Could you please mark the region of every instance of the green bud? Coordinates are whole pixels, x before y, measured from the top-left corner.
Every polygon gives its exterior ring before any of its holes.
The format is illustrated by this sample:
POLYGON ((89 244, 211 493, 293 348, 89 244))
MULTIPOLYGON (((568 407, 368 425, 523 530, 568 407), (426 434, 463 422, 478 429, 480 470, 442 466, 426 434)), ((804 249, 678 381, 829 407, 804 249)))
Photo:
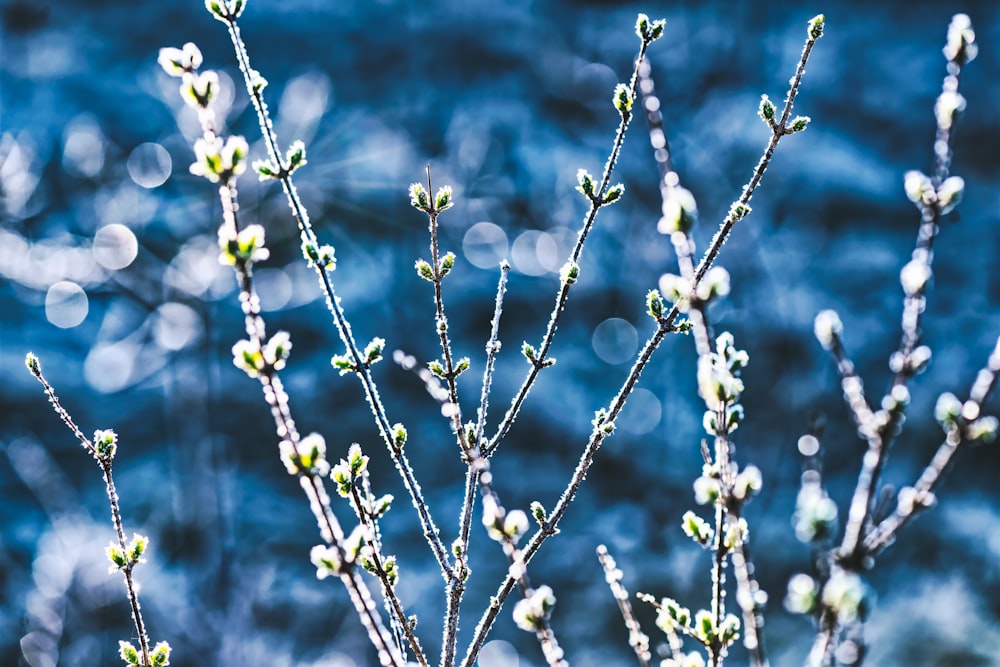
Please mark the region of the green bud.
POLYGON ((232 347, 233 362, 236 367, 247 373, 249 377, 254 378, 258 377, 260 372, 264 370, 266 366, 263 353, 257 345, 246 339, 238 340, 232 347))
POLYGON ((340 495, 345 498, 350 496, 353 486, 352 476, 349 465, 343 461, 332 467, 330 475, 332 480, 337 486, 337 490, 340 495))
POLYGON ((428 363, 428 368, 432 374, 439 378, 444 379, 446 378, 446 373, 443 365, 439 361, 435 360, 428 363))
POLYGON ((286 153, 286 162, 288 166, 289 173, 293 172, 300 167, 307 164, 305 146, 301 140, 296 140, 291 145, 286 153))
POLYGON ((257 172, 257 180, 264 181, 268 180, 270 178, 278 178, 278 171, 270 160, 255 160, 250 164, 250 168, 257 172))
POLYGON ((530 344, 525 341, 522 345, 521 351, 523 356, 531 363, 535 363, 536 359, 536 352, 534 347, 530 344))
POLYGON ((382 359, 382 354, 386 340, 378 337, 372 339, 370 343, 365 348, 363 353, 368 366, 378 362, 382 359))
POLYGON ((646 14, 640 13, 637 18, 635 30, 638 37, 646 43, 650 43, 662 36, 665 25, 665 20, 661 19, 652 22, 646 14))
POLYGON ((729 213, 727 217, 733 222, 739 221, 746 217, 752 210, 749 206, 741 203, 737 201, 732 204, 729 213))
POLYGON ((180 49, 169 47, 159 49, 158 62, 167 75, 174 77, 182 77, 186 74, 195 72, 202 65, 202 54, 195 44, 188 42, 180 49))
POLYGON ((117 447, 117 435, 114 431, 110 430, 99 430, 95 431, 93 440, 95 449, 98 456, 101 460, 109 461, 114 458, 117 447))
POLYGON ((127 548, 127 558, 130 563, 133 564, 140 562, 142 556, 148 547, 149 541, 147 537, 135 533, 127 548))
POLYGON ((453 206, 452 189, 450 185, 445 185, 438 190, 435 196, 435 211, 440 212, 445 210, 453 206))
POLYGON ((539 524, 541 527, 546 522, 547 516, 546 511, 542 504, 538 501, 532 501, 529 507, 531 514, 539 524))
POLYGON ((579 273, 579 267, 574 261, 568 261, 560 270, 560 279, 561 283, 569 285, 573 284, 577 281, 579 273))
POLYGON ((942 426, 947 427, 957 422, 961 416, 962 410, 962 402, 952 393, 947 392, 940 395, 937 401, 934 411, 935 418, 942 426))
POLYGON ((624 185, 620 183, 607 188, 608 189, 603 200, 603 204, 609 204, 618 201, 624 193, 624 185))
POLYGON ((578 183, 577 190, 590 199, 593 199, 595 191, 595 185, 592 175, 587 170, 580 168, 577 173, 577 177, 578 183))
POLYGON ((652 317, 658 321, 663 315, 664 302, 658 290, 653 289, 647 292, 646 299, 647 313, 652 317))
POLYGON ((121 659, 128 665, 140 665, 140 657, 136 648, 129 642, 123 641, 119 641, 119 654, 121 659))
POLYGON ((775 105, 771 102, 766 94, 760 96, 761 97, 758 114, 763 121, 773 128, 776 111, 775 105))
POLYGON ((384 571, 390 587, 395 586, 398 580, 399 575, 399 571, 396 558, 394 555, 389 555, 384 558, 383 563, 383 571, 384 571))
POLYGON ((808 24, 808 34, 810 39, 815 40, 819 38, 823 35, 825 21, 825 17, 822 13, 809 20, 808 24))
POLYGON ((428 194, 424 187, 419 183, 414 183, 409 186, 409 193, 411 204, 414 208, 426 211, 430 209, 430 202, 428 194))
POLYGON ((331 357, 331 365, 335 368, 339 370, 339 374, 342 376, 357 370, 357 369, 352 359, 346 354, 342 355, 335 355, 331 357))
POLYGON ((700 545, 707 546, 711 541, 714 535, 713 530, 706 521, 691 511, 687 511, 682 518, 682 527, 685 533, 700 545))
POLYGON ((439 263, 439 273, 442 278, 449 273, 454 266, 455 258, 455 254, 452 252, 447 252, 443 258, 442 257, 439 263))
POLYGON ((112 572, 125 568, 128 564, 127 556, 117 544, 112 542, 105 549, 105 553, 113 565, 112 566, 109 571, 112 572))
POLYGON ((615 86, 613 97, 613 104, 623 118, 627 120, 630 116, 633 99, 632 89, 626 84, 620 83, 615 86))
POLYGON ((425 280, 432 282, 434 281, 434 275, 432 267, 426 260, 418 259, 415 263, 415 268, 419 276, 425 280))
POLYGON ((464 357, 459 359, 455 367, 455 375, 456 377, 466 371, 470 368, 470 360, 468 357, 464 357))
POLYGON ((41 376, 40 363, 38 357, 32 352, 27 352, 25 359, 25 364, 28 369, 34 376, 39 377, 41 376))
POLYGON ((402 423, 397 423, 392 426, 391 438, 396 449, 402 449, 406 442, 407 438, 407 431, 405 427, 402 423))
POLYGON ((809 116, 797 116, 791 120, 786 128, 785 133, 788 134, 800 132, 805 129, 811 120, 809 116))
POLYGON ((153 667, 167 667, 171 662, 169 661, 171 649, 167 642, 158 642, 153 648, 150 656, 153 667))

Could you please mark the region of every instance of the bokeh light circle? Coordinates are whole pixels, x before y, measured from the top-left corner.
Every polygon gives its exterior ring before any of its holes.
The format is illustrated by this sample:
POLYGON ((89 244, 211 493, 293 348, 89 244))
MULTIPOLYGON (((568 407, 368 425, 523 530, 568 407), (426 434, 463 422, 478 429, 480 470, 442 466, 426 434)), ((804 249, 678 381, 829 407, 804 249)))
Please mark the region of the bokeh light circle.
POLYGON ((610 318, 598 324, 592 336, 592 345, 595 352, 602 360, 609 364, 621 364, 633 359, 638 347, 638 335, 634 326, 626 320, 619 318, 610 318))
POLYGON ((157 143, 147 142, 136 147, 131 153, 127 161, 127 170, 132 180, 137 184, 145 188, 150 189, 158 187, 164 183, 170 175, 172 167, 172 161, 169 154, 165 148, 157 143))
POLYGON ((467 260, 477 268, 486 269, 492 269, 497 267, 502 259, 505 259, 508 251, 508 240, 506 234, 502 228, 491 222, 484 221, 474 224, 465 234, 463 240, 463 251, 467 260))
POLYGON ((89 300, 84 290, 77 283, 69 281, 60 281, 55 283, 48 289, 45 300, 45 310, 48 321, 59 328, 71 328, 80 324, 87 316, 89 309, 89 300))
POLYGON ((111 270, 120 270, 130 265, 136 258, 138 251, 138 243, 135 234, 125 225, 115 223, 104 226, 97 230, 92 247, 95 259, 102 266, 111 270))

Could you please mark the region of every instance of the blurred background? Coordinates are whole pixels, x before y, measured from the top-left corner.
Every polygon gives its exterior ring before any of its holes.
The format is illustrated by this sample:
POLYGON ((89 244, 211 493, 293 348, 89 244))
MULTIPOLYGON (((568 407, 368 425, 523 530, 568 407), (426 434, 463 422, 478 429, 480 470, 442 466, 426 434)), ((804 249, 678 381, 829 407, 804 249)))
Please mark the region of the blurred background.
MULTIPOLYGON (((759 579, 770 598, 765 635, 774 665, 800 665, 813 638, 812 622, 782 609, 787 580, 812 566, 810 549, 796 540, 790 523, 802 465, 795 442, 809 427, 823 423, 823 461, 830 492, 844 514, 864 448, 843 405, 834 366, 812 336, 813 317, 823 308, 839 310, 847 344, 875 401, 889 381, 888 357, 898 343, 902 295, 897 276, 913 245, 920 216, 902 191, 905 170, 931 170, 934 104, 945 71, 941 49, 952 12, 970 13, 981 49, 961 79, 969 107, 958 123, 953 173, 966 178, 966 200, 942 227, 923 334, 936 355, 928 372, 913 381, 910 416, 888 465, 886 482, 911 485, 943 437, 931 414, 941 391, 965 395, 1000 333, 1000 195, 1000 9, 995 2, 566 2, 250 0, 240 23, 283 142, 306 141, 309 161, 296 180, 321 239, 338 250, 337 288, 360 341, 377 336, 424 362, 438 357, 430 286, 411 269, 417 256, 428 257, 426 220, 409 206, 405 188, 431 166, 435 183, 454 186, 457 205, 441 218, 441 244, 459 257, 445 287, 454 346, 474 362, 463 388, 466 414, 473 414, 500 259, 513 262, 489 422, 497 424, 526 370, 519 343, 539 341, 585 204, 574 188, 577 168, 601 171, 617 122, 610 91, 628 77, 638 42, 632 30, 637 11, 668 19, 666 33, 649 53, 677 171, 698 200, 700 253, 750 174, 769 136, 756 114, 760 94, 782 100, 813 14, 825 12, 828 27, 810 62, 795 110, 814 119, 807 132, 786 139, 720 261, 732 275, 732 294, 710 311, 717 330, 729 329, 750 356, 736 456, 762 469, 765 488, 747 510, 759 579)), ((339 583, 317 580, 307 552, 320 538, 296 482, 284 472, 259 386, 233 367, 229 349, 244 332, 232 271, 217 262, 218 201, 214 186, 188 173, 198 122, 156 63, 158 48, 195 41, 224 83, 219 116, 251 141, 253 159, 265 156, 225 29, 196 2, 4 2, 0 18, 0 665, 117 665, 117 641, 134 635, 120 577, 109 575, 103 549, 113 535, 99 470, 51 410, 22 360, 31 349, 84 433, 111 427, 121 436, 115 471, 127 530, 151 536, 150 561, 136 572, 152 640, 172 643, 174 665, 374 665, 365 636, 339 583)), ((533 582, 552 585, 559 601, 552 622, 574 666, 634 664, 623 625, 593 554, 598 543, 609 545, 631 590, 676 598, 693 609, 708 606, 710 561, 678 528, 700 469, 701 414, 692 340, 675 336, 658 351, 561 528, 530 565, 533 582)), ((644 295, 676 262, 668 239, 656 232, 660 196, 646 125, 634 120, 617 173, 627 196, 599 215, 553 349, 559 363, 544 374, 492 466, 506 507, 554 506, 587 439, 594 410, 610 402, 653 324, 644 313, 644 295)), ((939 490, 940 505, 907 527, 870 574, 876 601, 866 632, 872 665, 1000 665, 1000 455, 996 445, 963 451, 939 490)), ((323 433, 335 460, 355 441, 368 452, 376 491, 398 497, 384 524, 385 547, 401 559, 400 593, 426 646, 437 648, 444 606, 441 579, 354 378, 337 376, 328 358, 343 351, 311 273, 299 259, 297 234, 279 187, 241 179, 242 220, 265 225, 272 257, 254 271, 270 330, 290 331, 295 348, 284 376, 300 431, 323 433)), ((374 370, 391 419, 408 425, 408 451, 446 542, 454 539, 464 473, 446 423, 416 377, 386 360, 374 370)), ((476 521, 460 642, 464 645, 507 566, 476 521)), ((514 628, 508 603, 481 658, 482 667, 542 665, 535 638, 514 628)), ((647 632, 657 639, 651 608, 636 605, 647 632)))

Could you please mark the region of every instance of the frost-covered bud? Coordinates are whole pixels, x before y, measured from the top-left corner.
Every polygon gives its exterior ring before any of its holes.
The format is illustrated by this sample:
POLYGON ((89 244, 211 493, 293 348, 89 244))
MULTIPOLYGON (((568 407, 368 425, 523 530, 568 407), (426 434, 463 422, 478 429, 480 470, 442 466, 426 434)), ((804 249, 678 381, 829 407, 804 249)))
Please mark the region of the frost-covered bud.
POLYGON ((835 531, 837 522, 838 512, 836 504, 818 484, 809 484, 802 487, 798 494, 793 521, 796 537, 802 542, 807 543, 829 539, 835 531))
POLYGON ((976 58, 978 47, 975 42, 975 34, 969 16, 963 13, 955 14, 948 28, 946 45, 942 51, 947 59, 960 65, 964 65, 976 58))
POLYGON ((1000 422, 996 417, 990 416, 986 416, 975 420, 967 426, 965 436, 970 442, 977 443, 990 443, 996 440, 1000 422))
POLYGON ((279 444, 279 455, 289 474, 294 475, 303 474, 326 475, 330 470, 330 466, 326 458, 326 445, 325 440, 319 433, 311 433, 294 443, 289 439, 282 440, 279 444))
POLYGON ((717 628, 714 615, 709 610, 701 610, 696 613, 694 628, 694 636, 706 646, 717 644, 728 646, 737 638, 740 625, 739 619, 728 613, 717 628))
POLYGON ((935 195, 933 185, 930 178, 918 170, 909 170, 904 175, 904 189, 909 200, 919 206, 932 204, 935 195))
POLYGON ((952 211, 961 201, 964 192, 965 184, 964 179, 958 176, 951 176, 944 181, 939 187, 937 191, 937 197, 940 215, 944 215, 952 211))
POLYGON ((317 579, 321 580, 331 576, 339 575, 342 571, 343 565, 340 555, 335 547, 322 544, 313 547, 310 552, 310 561, 317 569, 316 575, 317 579))
POLYGON ((664 302, 658 291, 654 289, 647 292, 646 299, 647 313, 652 317, 658 321, 663 315, 664 302))
POLYGON ((843 326, 838 314, 832 310, 824 310, 816 315, 814 322, 814 332, 816 337, 825 350, 832 350, 836 339, 842 334, 843 326))
POLYGON ((665 25, 665 20, 661 20, 651 21, 647 15, 639 12, 635 27, 636 33, 640 39, 647 43, 651 42, 662 36, 665 25))
POLYGON ((251 163, 251 169, 258 174, 258 181, 265 181, 271 179, 275 179, 280 177, 280 170, 273 165, 273 163, 268 160, 256 160, 251 163))
POLYGON ((529 524, 527 514, 521 510, 513 510, 507 513, 504 522, 503 531, 515 544, 519 539, 528 529, 529 524))
POLYGON ((142 556, 148 548, 149 542, 149 538, 134 532, 132 539, 127 547, 126 557, 129 563, 133 565, 140 562, 144 562, 142 556))
POLYGON ((218 74, 212 70, 199 73, 192 73, 185 76, 179 90, 182 98, 188 105, 196 109, 207 109, 218 94, 220 87, 218 74))
POLYGON ((723 537, 723 546, 728 552, 743 545, 747 539, 749 530, 747 522, 745 518, 741 517, 735 521, 730 522, 726 527, 723 537))
POLYGON ((679 305, 681 312, 687 312, 688 308, 686 304, 687 296, 689 295, 691 286, 689 281, 676 274, 667 273, 660 276, 658 283, 658 287, 660 293, 666 301, 679 305))
POLYGON ((439 378, 444 379, 446 378, 446 372, 444 367, 439 361, 435 360, 428 363, 428 368, 433 375, 439 378))
POLYGON ((298 168, 307 164, 306 155, 306 151, 304 142, 300 140, 295 140, 287 150, 285 158, 289 173, 293 172, 298 168))
POLYGON ((680 605, 676 600, 669 598, 663 598, 658 604, 656 622, 657 627, 666 633, 672 633, 678 628, 686 628, 690 626, 691 617, 689 609, 680 605))
POLYGON ((434 207, 437 212, 443 211, 453 206, 453 193, 452 188, 449 184, 444 186, 440 187, 435 195, 435 202, 434 207))
POLYGON ((525 341, 523 341, 521 350, 522 354, 526 359, 530 363, 535 363, 536 359, 536 352, 534 347, 530 344, 525 341))
POLYGON ((939 96, 935 104, 934 110, 936 119, 939 126, 944 129, 950 129, 954 121, 957 117, 966 107, 966 100, 961 94, 955 91, 944 91, 939 96))
POLYGON ((713 530, 706 521, 691 511, 687 511, 682 518, 682 527, 684 532, 697 543, 703 546, 707 546, 713 538, 714 534, 713 530))
POLYGON ((391 507, 394 497, 392 494, 385 494, 372 502, 370 505, 366 502, 365 509, 372 518, 378 519, 385 515, 391 507))
POLYGON ((927 345, 921 345, 916 348, 908 355, 898 352, 893 353, 890 357, 889 364, 890 370, 895 373, 899 373, 912 376, 922 373, 927 367, 932 357, 932 351, 927 345))
POLYGON ((171 662, 169 661, 171 649, 167 642, 158 642, 153 648, 150 655, 150 659, 153 667, 167 667, 171 662))
POLYGON ((158 63, 168 76, 181 77, 187 73, 192 73, 202 65, 202 54, 194 43, 188 42, 181 48, 166 47, 159 50, 158 63))
POLYGON ((349 449, 346 461, 349 467, 351 474, 356 477, 362 474, 366 469, 369 457, 364 455, 359 444, 353 443, 349 449))
POLYGON ((348 354, 343 355, 333 355, 331 358, 331 365, 338 370, 341 376, 358 370, 352 358, 348 354))
POLYGON ((542 504, 538 501, 532 501, 529 507, 531 513, 533 517, 540 526, 543 526, 547 518, 546 510, 542 504))
POLYGON ((823 33, 825 21, 825 17, 822 13, 809 20, 808 24, 808 32, 809 38, 815 40, 821 37, 823 33))
POLYGON ((454 376, 456 377, 460 375, 469 369, 471 365, 470 359, 467 357, 463 357, 457 361, 454 370, 454 376))
POLYGON ((268 81, 256 70, 250 68, 249 75, 251 88, 255 94, 259 95, 268 84, 268 81))
POLYGON ((456 257, 453 252, 447 252, 440 260, 438 269, 439 273, 442 278, 448 274, 453 268, 456 257))
POLYGON ((861 577, 856 573, 837 569, 823 587, 821 597, 823 604, 835 612, 840 623, 848 623, 857 620, 864 620, 868 610, 870 593, 867 586, 861 577))
POLYGON ((572 285, 577 281, 579 274, 579 267, 576 262, 568 261, 560 270, 560 282, 567 285, 572 285))
POLYGON ((243 339, 238 341, 232 346, 233 362, 236 367, 247 373, 249 377, 254 378, 258 377, 260 373, 266 366, 263 354, 258 346, 249 340, 243 339))
POLYGON ((750 206, 741 203, 737 201, 731 205, 727 218, 733 222, 738 222, 747 216, 752 210, 750 206))
POLYGON ((263 227, 258 224, 248 225, 238 232, 234 231, 230 225, 222 224, 218 231, 218 242, 220 250, 219 262, 225 265, 250 264, 268 259, 269 251, 265 246, 265 232, 263 227))
POLYGON ((116 542, 112 542, 105 548, 105 552, 112 565, 108 571, 112 573, 126 567, 129 564, 125 553, 116 542))
POLYGON ((513 617, 516 625, 521 629, 528 632, 536 632, 542 629, 550 616, 556 602, 552 589, 548 586, 541 586, 536 589, 527 593, 526 597, 516 604, 513 611, 513 617))
POLYGON ((426 260, 418 259, 415 263, 414 267, 421 278, 430 282, 434 282, 434 273, 432 267, 426 260))
POLYGON ((209 12, 217 19, 227 23, 232 21, 239 17, 245 7, 245 0, 205 0, 205 5, 209 12))
POLYGON ((425 188, 419 183, 412 183, 409 187, 409 193, 411 205, 415 208, 425 211, 429 210, 430 206, 430 201, 429 196, 425 188))
POLYGON ((789 121, 785 131, 786 134, 790 134, 800 132, 806 129, 806 128, 811 121, 811 118, 807 116, 796 116, 789 121))
POLYGON ((925 260, 913 259, 904 266, 900 273, 900 281, 905 293, 908 297, 914 297, 923 294, 933 274, 931 267, 925 260))
POLYGON ((737 475, 733 487, 733 496, 742 501, 745 501, 757 494, 762 487, 763 480, 760 469, 753 465, 749 465, 737 475))
POLYGON ((705 275, 697 288, 697 298, 704 302, 708 302, 717 297, 723 297, 729 294, 731 289, 730 276, 727 270, 720 266, 713 266, 705 275))
POLYGON ((99 430, 95 431, 93 439, 94 448, 98 457, 103 460, 108 461, 114 458, 117 448, 117 435, 114 430, 107 429, 105 430, 99 430))
POLYGON ((242 136, 229 136, 224 143, 218 136, 210 140, 203 137, 197 140, 194 147, 196 158, 195 162, 190 165, 189 170, 193 175, 202 176, 214 183, 222 182, 226 183, 246 170, 246 156, 250 148, 242 136))
POLYGON ((595 192, 595 183, 592 175, 586 170, 586 169, 578 169, 577 176, 578 185, 576 189, 590 199, 593 199, 595 192))
POLYGON ((393 425, 390 435, 394 446, 397 450, 402 449, 406 442, 407 438, 407 431, 405 427, 402 423, 397 423, 393 425))
POLYGON ((284 367, 292 346, 288 332, 280 331, 273 335, 265 345, 262 351, 265 361, 269 364, 276 370, 280 370, 284 367))
POLYGON ((758 110, 758 114, 763 121, 770 126, 774 126, 776 111, 776 107, 766 94, 762 94, 758 110))
POLYGON ((602 203, 607 204, 614 203, 620 199, 624 192, 624 184, 619 183, 609 187, 605 195, 602 203))
POLYGON ((956 422, 960 417, 962 413, 962 403, 954 394, 947 392, 940 395, 935 405, 934 414, 935 418, 942 426, 947 428, 956 422))
POLYGON ((130 642, 124 641, 119 641, 119 657, 128 665, 141 665, 141 660, 138 651, 130 642))
POLYGON ((333 466, 330 473, 331 480, 336 484, 338 493, 343 497, 349 497, 353 488, 353 479, 348 463, 342 460, 341 462, 333 466))
POLYGON ((363 355, 367 365, 371 365, 381 360, 385 344, 385 339, 378 337, 372 339, 368 345, 364 348, 363 355))
POLYGON ((713 475, 708 471, 697 478, 693 485, 695 498, 695 502, 700 505, 705 505, 716 502, 720 494, 720 483, 717 474, 713 475))
POLYGON ((668 188, 662 200, 661 209, 662 216, 657 224, 657 230, 662 234, 671 234, 675 232, 689 232, 697 221, 698 213, 696 202, 692 193, 683 187, 676 186, 668 188))
POLYGON ((396 557, 395 555, 388 555, 383 559, 382 567, 388 583, 390 587, 395 586, 398 581, 399 575, 399 569, 396 557))
POLYGON ((616 85, 613 95, 613 103, 615 107, 619 112, 623 119, 629 119, 633 102, 633 94, 631 88, 626 84, 620 83, 616 85))
POLYGON ((797 614, 811 614, 815 608, 819 593, 819 587, 816 581, 809 575, 803 573, 799 573, 792 576, 789 580, 784 605, 789 612, 797 614))

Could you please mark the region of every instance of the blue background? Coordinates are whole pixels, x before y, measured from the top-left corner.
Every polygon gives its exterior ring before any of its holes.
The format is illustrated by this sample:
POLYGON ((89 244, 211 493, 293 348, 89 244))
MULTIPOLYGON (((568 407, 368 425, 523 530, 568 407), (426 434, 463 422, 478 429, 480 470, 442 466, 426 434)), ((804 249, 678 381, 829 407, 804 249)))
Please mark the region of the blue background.
MULTIPOLYGON (((806 133, 784 139, 752 208, 720 255, 733 280, 732 295, 712 309, 712 320, 750 354, 737 456, 762 468, 765 487, 748 511, 758 576, 770 596, 766 636, 774 665, 801 664, 813 636, 810 620, 786 614, 781 603, 789 575, 812 568, 809 548, 796 541, 790 523, 801 466, 795 440, 820 419, 828 487, 844 514, 865 446, 854 434, 832 363, 811 335, 815 312, 835 307, 845 322, 845 339, 874 400, 890 379, 886 360, 899 341, 900 271, 912 248, 920 216, 901 190, 905 170, 931 168, 934 101, 944 74, 943 41, 952 12, 970 13, 981 48, 961 79, 969 109, 958 122, 953 172, 966 178, 966 201, 943 226, 923 333, 936 354, 929 371, 912 382, 913 405, 885 476, 892 485, 912 484, 942 438, 931 411, 942 390, 964 395, 998 335, 1000 18, 996 3, 886 2, 678 2, 663 6, 608 2, 251 2, 240 22, 254 65, 271 83, 266 90, 282 141, 306 140, 309 162, 296 179, 321 238, 338 249, 337 287, 359 339, 377 336, 425 361, 437 357, 430 287, 410 267, 427 252, 426 221, 407 205, 406 188, 431 163, 435 182, 453 184, 458 205, 442 217, 442 244, 460 257, 445 286, 453 339, 479 378, 497 274, 466 236, 475 223, 492 222, 506 233, 497 253, 513 259, 490 422, 496 424, 526 370, 517 348, 542 336, 566 247, 585 210, 575 185, 576 169, 601 170, 617 123, 610 90, 630 73, 637 11, 669 21, 649 55, 678 172, 700 204, 699 250, 739 193, 768 138, 755 110, 761 93, 782 100, 811 16, 825 11, 828 30, 813 54, 795 110, 814 119, 806 133)), ((150 562, 138 571, 150 634, 174 646, 173 665, 372 665, 365 637, 339 584, 316 581, 306 555, 319 536, 298 488, 277 460, 273 427, 258 386, 232 367, 228 348, 244 331, 231 272, 214 260, 219 208, 214 187, 190 174, 192 118, 155 62, 159 47, 196 41, 208 67, 239 77, 225 29, 193 2, 3 2, 0 71, 0 371, 0 664, 115 665, 117 641, 133 635, 120 579, 109 575, 102 550, 112 536, 100 473, 50 409, 22 359, 32 349, 84 432, 113 427, 122 439, 115 468, 127 529, 151 536, 150 562), (74 280, 87 294, 85 318, 61 329, 47 317, 46 293, 59 280, 74 280), (115 223, 130 228, 138 243, 136 260, 114 271, 91 249, 99 229, 115 223)), ((593 552, 608 543, 631 590, 675 597, 693 609, 708 605, 710 559, 678 529, 700 467, 701 414, 692 341, 678 336, 662 345, 562 527, 531 565, 533 582, 552 584, 559 601, 552 621, 573 665, 635 664, 593 552)), ((624 201, 600 213, 553 350, 560 363, 545 373, 492 465, 506 507, 553 506, 586 441, 593 410, 608 403, 629 370, 628 352, 653 330, 642 299, 663 272, 677 270, 668 239, 655 232, 660 199, 644 121, 635 119, 616 176, 627 186, 624 201)), ((877 601, 867 629, 870 665, 1000 664, 1000 456, 995 445, 962 452, 940 489, 941 504, 907 528, 870 575, 877 601)), ((375 489, 398 497, 384 525, 386 546, 401 558, 401 594, 427 647, 436 648, 443 605, 441 581, 354 380, 337 376, 327 361, 342 350, 313 279, 298 260, 296 233, 278 187, 242 178, 242 219, 265 225, 273 258, 257 272, 270 330, 288 329, 295 345, 285 377, 300 430, 323 432, 335 459, 357 440, 370 456, 375 489)), ((390 417, 410 428, 409 452, 446 541, 453 539, 464 474, 446 424, 416 378, 387 361, 375 368, 390 417)), ((476 523, 462 638, 466 640, 506 567, 501 553, 476 523)), ((483 665, 543 663, 532 637, 514 628, 507 605, 492 636, 504 640, 484 654, 483 665)), ((226 119, 232 131, 247 134, 254 158, 265 156, 246 93, 236 84, 226 119)), ((466 414, 472 414, 479 388, 465 380, 466 414)), ((650 610, 638 605, 647 632, 657 637, 650 610)))

